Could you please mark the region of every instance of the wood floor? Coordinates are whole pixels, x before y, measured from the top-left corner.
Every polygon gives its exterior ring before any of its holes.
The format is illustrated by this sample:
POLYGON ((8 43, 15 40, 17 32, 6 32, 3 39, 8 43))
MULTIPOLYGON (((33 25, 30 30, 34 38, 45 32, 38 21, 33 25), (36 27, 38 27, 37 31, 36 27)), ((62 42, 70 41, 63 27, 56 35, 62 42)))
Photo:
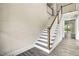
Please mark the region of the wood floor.
POLYGON ((76 40, 74 39, 64 39, 52 52, 50 55, 53 53, 54 54, 57 56, 79 56, 79 48, 76 44, 76 40))
POLYGON ((76 44, 76 40, 75 39, 67 38, 68 39, 63 39, 61 43, 49 54, 46 53, 36 48, 35 47, 29 50, 22 53, 16 56, 79 56, 79 48, 76 44))

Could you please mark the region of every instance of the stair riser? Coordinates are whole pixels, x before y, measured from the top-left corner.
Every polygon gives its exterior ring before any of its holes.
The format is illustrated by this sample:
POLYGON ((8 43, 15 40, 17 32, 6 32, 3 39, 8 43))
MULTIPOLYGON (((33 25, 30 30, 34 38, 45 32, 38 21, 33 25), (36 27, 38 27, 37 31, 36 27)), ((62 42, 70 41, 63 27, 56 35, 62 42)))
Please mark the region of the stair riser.
MULTIPOLYGON (((39 42, 37 42, 37 43, 46 47, 48 47, 48 44, 43 43, 39 42)), ((50 45, 51 48, 53 44, 52 42, 52 45, 50 45)))

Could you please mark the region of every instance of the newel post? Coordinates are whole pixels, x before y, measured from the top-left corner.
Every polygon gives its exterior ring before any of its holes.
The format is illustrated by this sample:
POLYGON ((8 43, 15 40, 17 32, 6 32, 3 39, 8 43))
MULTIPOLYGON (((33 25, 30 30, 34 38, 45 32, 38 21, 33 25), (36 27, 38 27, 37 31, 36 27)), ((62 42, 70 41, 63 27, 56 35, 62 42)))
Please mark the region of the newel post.
POLYGON ((50 27, 48 27, 48 48, 50 51, 50 27))
POLYGON ((63 11, 62 9, 62 5, 61 7, 61 15, 63 11))

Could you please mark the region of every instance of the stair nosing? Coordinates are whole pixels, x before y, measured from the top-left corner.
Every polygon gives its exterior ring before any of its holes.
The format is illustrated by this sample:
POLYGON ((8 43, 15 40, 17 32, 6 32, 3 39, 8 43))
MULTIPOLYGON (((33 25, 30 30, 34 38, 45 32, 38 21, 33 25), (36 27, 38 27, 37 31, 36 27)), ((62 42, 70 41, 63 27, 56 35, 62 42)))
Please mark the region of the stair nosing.
MULTIPOLYGON (((43 41, 41 40, 37 40, 43 43, 47 44, 48 42, 43 41)), ((53 43, 53 42, 54 41, 50 42, 50 45, 54 44, 53 43)))
POLYGON ((45 46, 38 43, 35 44, 39 46, 40 46, 46 49, 47 49, 49 48, 45 46))
POLYGON ((39 37, 43 39, 47 39, 49 38, 39 37))
POLYGON ((41 34, 43 36, 47 36, 49 35, 41 34))

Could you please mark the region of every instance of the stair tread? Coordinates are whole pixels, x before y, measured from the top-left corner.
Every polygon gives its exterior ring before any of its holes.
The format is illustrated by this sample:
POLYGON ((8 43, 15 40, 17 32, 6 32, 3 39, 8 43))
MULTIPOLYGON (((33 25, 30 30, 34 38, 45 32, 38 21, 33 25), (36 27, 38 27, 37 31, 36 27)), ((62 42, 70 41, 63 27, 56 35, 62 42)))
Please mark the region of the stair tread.
POLYGON ((47 39, 48 38, 42 37, 39 38, 43 39, 47 39))
POLYGON ((48 33, 42 33, 39 35, 48 35, 48 33))
MULTIPOLYGON (((46 49, 48 49, 48 46, 45 46, 38 43, 35 44, 38 45, 46 49)), ((51 49, 51 48, 50 47, 50 49, 51 49)))
POLYGON ((56 34, 58 33, 53 33, 56 34))
POLYGON ((40 36, 40 38, 46 38, 47 40, 48 36, 40 36))
POLYGON ((54 37, 56 37, 56 35, 51 36, 54 37))
POLYGON ((47 31, 43 31, 40 33, 49 33, 47 31))
MULTIPOLYGON (((47 47, 49 45, 47 43, 43 43, 39 41, 35 42, 38 43, 47 47)), ((52 45, 50 45, 51 48, 53 44, 52 42, 52 45)))
POLYGON ((44 30, 41 32, 47 32, 49 30, 44 30))
POLYGON ((40 34, 43 36, 49 36, 46 34, 40 34))
POLYGON ((56 39, 51 39, 51 41, 54 41, 56 39))
MULTIPOLYGON (((47 42, 48 42, 48 39, 42 39, 40 38, 36 41, 41 40, 47 42)), ((56 39, 54 38, 55 39, 51 39, 51 41, 54 41, 56 39)))
MULTIPOLYGON (((40 40, 37 41, 39 41, 47 44, 48 42, 40 40)), ((53 43, 53 41, 49 43, 52 45, 53 43)))
POLYGON ((43 30, 49 30, 47 28, 43 30))
POLYGON ((49 40, 40 38, 38 40, 46 41, 47 42, 49 40))

